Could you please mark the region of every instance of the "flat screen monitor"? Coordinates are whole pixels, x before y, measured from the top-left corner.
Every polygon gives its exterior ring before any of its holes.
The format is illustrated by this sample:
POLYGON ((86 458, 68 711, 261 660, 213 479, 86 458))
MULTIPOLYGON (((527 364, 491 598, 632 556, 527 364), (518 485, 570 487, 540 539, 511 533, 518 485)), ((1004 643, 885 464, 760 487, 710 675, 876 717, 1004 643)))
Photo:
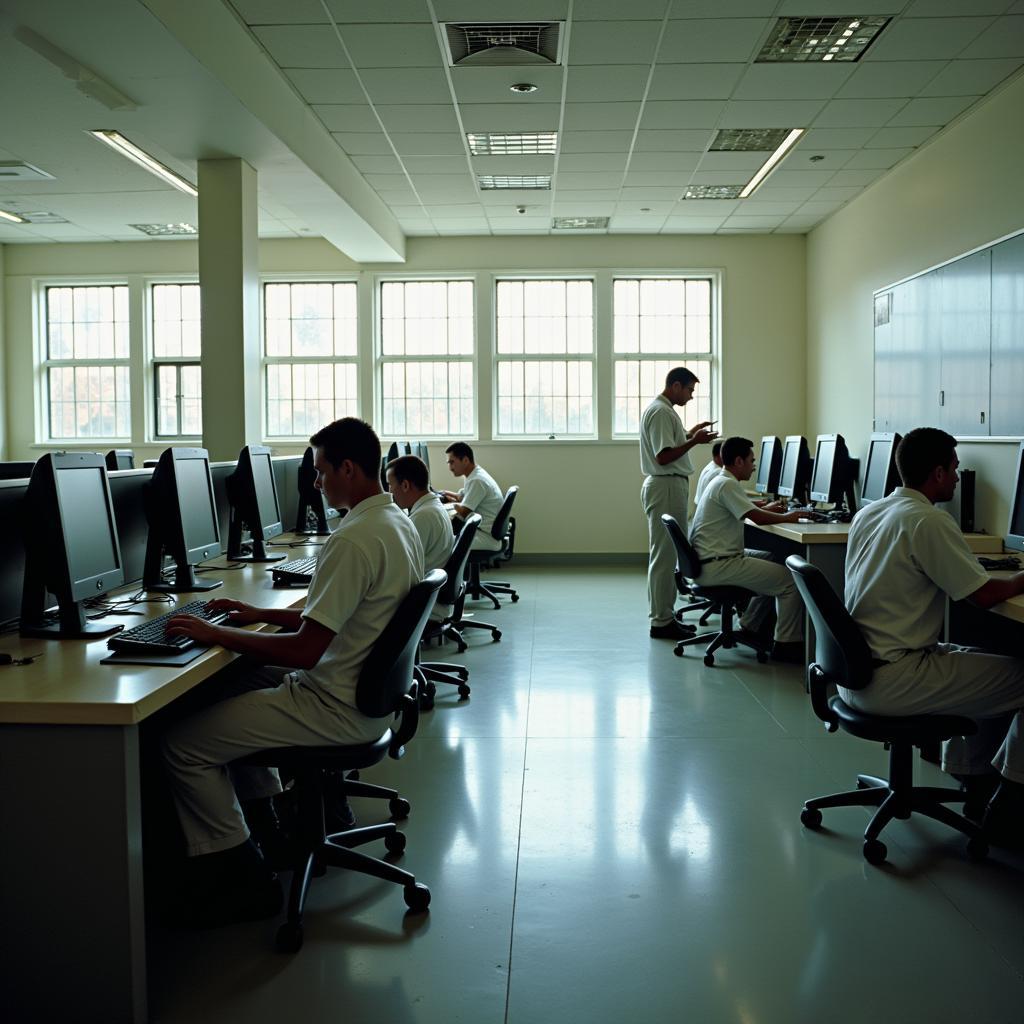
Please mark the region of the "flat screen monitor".
POLYGON ((119 450, 115 449, 107 452, 105 457, 107 468, 109 472, 124 470, 134 469, 134 453, 130 450, 119 450))
POLYGON ((297 481, 298 501, 294 533, 312 536, 328 535, 330 532, 327 524, 326 505, 320 490, 316 487, 317 471, 314 464, 314 453, 312 447, 307 447, 299 467, 297 481))
POLYGON ((121 629, 120 625, 100 625, 86 620, 84 600, 105 594, 125 581, 104 457, 96 453, 59 453, 45 455, 35 463, 25 498, 26 556, 20 628, 23 636, 79 637, 104 636, 121 629), (46 615, 47 591, 57 597, 58 618, 51 622, 46 615))
POLYGON ((34 464, 33 462, 23 461, 21 462, 0 462, 0 480, 16 480, 23 479, 27 480, 31 475, 34 464))
POLYGON ((0 629, 17 623, 21 606, 25 560, 25 539, 24 520, 25 500, 28 484, 28 480, 0 481, 0 523, 4 524, 0 532, 0 564, 4 565, 0 575, 0 629))
POLYGON ((901 437, 898 433, 874 433, 870 436, 862 479, 861 504, 867 504, 887 496, 900 482, 895 456, 901 437))
POLYGON ((152 473, 143 469, 127 472, 123 471, 107 475, 114 508, 115 520, 123 563, 126 584, 141 581, 143 576, 149 528, 146 510, 146 497, 152 473))
POLYGON ((774 494, 778 492, 782 459, 782 444, 777 436, 764 436, 761 440, 760 450, 757 462, 757 472, 755 484, 755 492, 762 494, 774 494))
POLYGON ((263 446, 247 445, 240 452, 236 469, 228 479, 227 491, 230 508, 227 558, 233 561, 269 562, 284 559, 284 554, 268 555, 264 543, 284 532, 271 456, 271 448, 263 446), (242 530, 249 532, 251 549, 248 553, 242 549, 242 530))
POLYGON ((1016 472, 1014 478, 1014 487, 1012 496, 1007 535, 1004 542, 1007 548, 1024 552, 1024 442, 1021 442, 1018 449, 1016 463, 1016 472))
POLYGON ((839 505, 846 501, 852 501, 853 467, 844 438, 838 434, 817 435, 810 489, 810 497, 812 501, 839 505))
POLYGON ((162 453, 154 470, 147 498, 147 513, 149 528, 143 583, 147 590, 174 593, 211 590, 222 585, 220 580, 198 581, 194 566, 221 553, 220 531, 212 477, 206 448, 168 448, 162 453), (173 582, 164 578, 162 570, 164 554, 174 560, 175 572, 173 582))
POLYGON ((788 435, 785 439, 780 474, 780 478, 777 493, 782 496, 793 497, 805 501, 810 475, 811 462, 806 439, 799 435, 788 435))

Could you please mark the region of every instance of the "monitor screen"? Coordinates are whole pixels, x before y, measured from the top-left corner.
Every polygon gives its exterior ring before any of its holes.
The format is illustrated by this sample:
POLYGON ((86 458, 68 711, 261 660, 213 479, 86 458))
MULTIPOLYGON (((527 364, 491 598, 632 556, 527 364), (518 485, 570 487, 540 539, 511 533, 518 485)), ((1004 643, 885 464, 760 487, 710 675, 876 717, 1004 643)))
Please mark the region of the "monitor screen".
POLYGON ((767 485, 771 470, 771 464, 774 447, 774 439, 766 439, 762 440, 757 466, 756 489, 763 494, 767 489, 767 485))
POLYGON ((867 455, 862 492, 862 501, 867 502, 878 500, 886 496, 893 451, 893 443, 891 439, 875 438, 870 441, 867 455))
POLYGON ((832 501, 832 482, 834 461, 836 452, 836 439, 821 437, 817 443, 811 487, 811 499, 822 503, 832 501))
POLYGON ((786 440, 780 477, 780 492, 784 489, 791 495, 795 486, 798 472, 800 448, 800 438, 787 438, 786 440))
POLYGON ((60 468, 56 475, 57 490, 63 519, 68 566, 72 584, 98 577, 116 571, 120 566, 115 544, 115 528, 112 516, 112 509, 108 504, 102 468, 94 466, 81 468, 60 468))
POLYGON ((270 454, 251 454, 251 463, 261 529, 264 530, 282 522, 276 496, 271 459, 270 454))
POLYGON ((180 513, 186 549, 190 551, 209 546, 219 547, 218 526, 207 460, 202 458, 175 459, 174 465, 180 513))
POLYGON ((1006 546, 1018 550, 1024 549, 1024 441, 1019 445, 1017 461, 1017 470, 1011 508, 1007 542, 1006 546))

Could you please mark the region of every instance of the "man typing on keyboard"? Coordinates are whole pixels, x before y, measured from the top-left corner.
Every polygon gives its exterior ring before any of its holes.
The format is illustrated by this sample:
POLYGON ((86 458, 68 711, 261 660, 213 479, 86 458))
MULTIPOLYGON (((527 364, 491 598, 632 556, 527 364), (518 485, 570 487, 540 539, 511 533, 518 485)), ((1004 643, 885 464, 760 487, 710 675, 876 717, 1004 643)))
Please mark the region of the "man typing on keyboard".
POLYGON ((192 869, 189 917, 198 925, 275 915, 283 902, 280 884, 250 833, 250 826, 272 862, 280 840, 272 798, 283 790, 276 770, 230 765, 249 752, 280 746, 357 744, 375 740, 383 733, 382 720, 364 717, 354 705, 359 671, 371 648, 413 585, 424 576, 424 555, 416 529, 379 484, 380 441, 369 424, 352 417, 330 423, 311 438, 318 485, 332 507, 350 511, 324 545, 302 611, 257 608, 228 598, 211 602, 212 609, 228 611, 228 622, 219 626, 189 615, 172 619, 167 633, 186 635, 203 644, 217 644, 244 655, 225 680, 220 701, 171 728, 164 739, 164 755, 192 869), (236 628, 259 621, 281 627, 278 633, 257 633, 236 628))

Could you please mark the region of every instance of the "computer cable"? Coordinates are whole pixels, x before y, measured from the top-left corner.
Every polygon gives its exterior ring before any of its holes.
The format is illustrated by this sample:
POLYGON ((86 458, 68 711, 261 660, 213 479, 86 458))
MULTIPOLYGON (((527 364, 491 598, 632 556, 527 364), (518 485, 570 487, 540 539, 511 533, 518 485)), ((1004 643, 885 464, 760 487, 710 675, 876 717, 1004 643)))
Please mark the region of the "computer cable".
POLYGON ((13 666, 25 666, 33 664, 36 659, 43 656, 45 652, 39 652, 34 654, 16 658, 5 652, 0 652, 0 667, 13 666))

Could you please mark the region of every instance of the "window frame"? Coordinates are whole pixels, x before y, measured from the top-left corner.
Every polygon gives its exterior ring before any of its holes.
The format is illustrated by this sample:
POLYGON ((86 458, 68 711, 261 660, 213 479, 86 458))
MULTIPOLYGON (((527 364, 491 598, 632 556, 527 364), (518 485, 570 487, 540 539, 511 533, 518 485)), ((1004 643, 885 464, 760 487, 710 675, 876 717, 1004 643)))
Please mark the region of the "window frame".
MULTIPOLYGON (((159 406, 160 402, 159 367, 172 365, 176 367, 176 396, 177 422, 180 428, 182 423, 181 366, 197 366, 202 371, 202 340, 200 336, 200 354, 199 358, 178 356, 160 356, 156 355, 154 287, 170 285, 194 285, 199 287, 199 279, 193 276, 164 277, 145 277, 143 281, 144 300, 145 372, 148 378, 146 425, 147 441, 154 444, 172 441, 190 441, 201 442, 202 434, 190 434, 184 433, 162 434, 159 429, 159 406)), ((202 418, 202 396, 200 392, 200 418, 202 418)))

